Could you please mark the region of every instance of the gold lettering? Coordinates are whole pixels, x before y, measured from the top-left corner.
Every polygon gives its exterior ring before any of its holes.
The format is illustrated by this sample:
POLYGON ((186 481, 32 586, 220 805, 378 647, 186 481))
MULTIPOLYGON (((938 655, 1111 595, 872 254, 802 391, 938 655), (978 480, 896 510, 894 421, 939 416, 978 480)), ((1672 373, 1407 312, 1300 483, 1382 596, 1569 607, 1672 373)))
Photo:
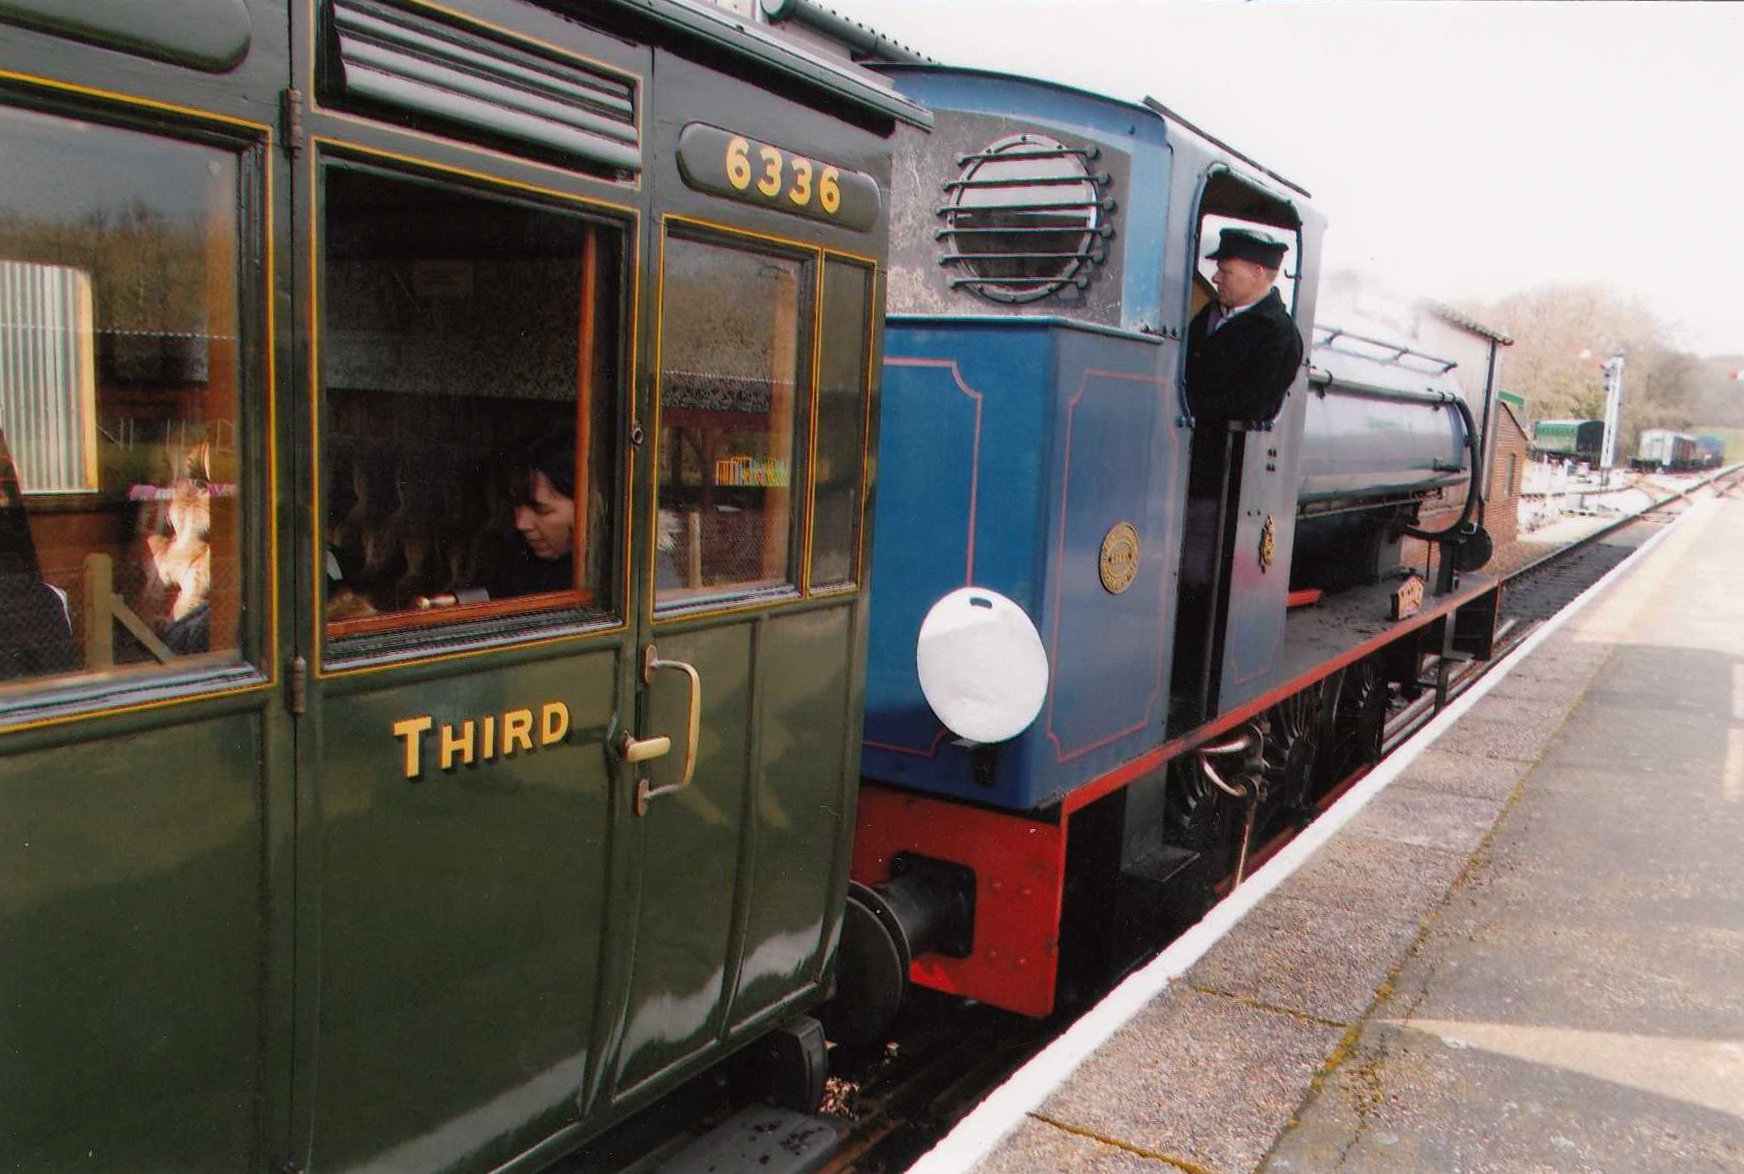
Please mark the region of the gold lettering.
POLYGON ((473 764, 475 757, 474 734, 474 722, 469 719, 460 724, 460 737, 454 737, 454 727, 444 725, 440 732, 440 766, 442 770, 452 769, 457 754, 464 764, 473 764))
POLYGON ((408 779, 416 778, 421 772, 421 735, 432 728, 433 719, 428 715, 404 719, 393 724, 392 732, 395 737, 404 739, 404 776, 408 779))
POLYGON ((480 754, 481 761, 488 761, 495 757, 496 744, 495 740, 496 730, 496 717, 492 715, 483 718, 482 746, 480 754))
POLYGON ((758 155, 765 164, 765 171, 763 177, 757 181, 757 190, 766 197, 773 199, 780 193, 782 182, 782 168, 784 157, 776 147, 766 145, 759 148, 758 155))
POLYGON ((748 157, 750 144, 744 137, 735 137, 730 139, 726 151, 725 159, 726 173, 730 184, 737 190, 742 191, 749 187, 751 180, 751 166, 748 157))
POLYGON ((543 706, 541 712, 541 732, 540 745, 549 746, 562 740, 569 731, 570 716, 567 706, 561 702, 550 702, 543 706))
POLYGON ((502 752, 505 757, 514 753, 517 748, 523 751, 531 752, 534 748, 532 733, 534 725, 534 716, 531 709, 524 708, 507 712, 503 716, 502 752))

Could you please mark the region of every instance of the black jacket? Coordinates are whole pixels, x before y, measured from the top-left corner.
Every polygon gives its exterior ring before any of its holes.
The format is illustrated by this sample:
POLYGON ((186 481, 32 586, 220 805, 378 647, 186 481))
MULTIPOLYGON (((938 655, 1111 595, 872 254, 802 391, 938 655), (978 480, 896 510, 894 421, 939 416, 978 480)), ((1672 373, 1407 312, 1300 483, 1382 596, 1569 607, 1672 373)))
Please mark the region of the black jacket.
POLYGON ((1213 332, 1207 332, 1213 302, 1194 316, 1187 334, 1186 386, 1189 408, 1198 422, 1274 419, 1303 359, 1303 341, 1275 288, 1262 299, 1213 332))

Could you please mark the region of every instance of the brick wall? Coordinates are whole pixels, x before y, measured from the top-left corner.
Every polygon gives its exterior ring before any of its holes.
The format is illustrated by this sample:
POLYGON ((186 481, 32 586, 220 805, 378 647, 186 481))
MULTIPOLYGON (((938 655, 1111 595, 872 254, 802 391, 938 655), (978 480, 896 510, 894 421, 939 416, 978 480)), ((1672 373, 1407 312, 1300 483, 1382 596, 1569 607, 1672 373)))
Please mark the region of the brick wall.
POLYGON ((1508 404, 1499 402, 1495 423, 1493 458, 1487 480, 1485 525, 1499 548, 1514 542, 1518 531, 1518 498, 1528 458, 1529 439, 1527 429, 1508 404))

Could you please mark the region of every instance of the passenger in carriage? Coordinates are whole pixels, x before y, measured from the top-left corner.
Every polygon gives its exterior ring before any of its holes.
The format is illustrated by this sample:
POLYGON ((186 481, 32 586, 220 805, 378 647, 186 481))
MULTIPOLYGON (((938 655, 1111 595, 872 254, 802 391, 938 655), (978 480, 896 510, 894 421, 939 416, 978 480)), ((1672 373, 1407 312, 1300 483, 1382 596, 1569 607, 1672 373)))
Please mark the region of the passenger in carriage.
POLYGON ((1191 320, 1187 336, 1186 385, 1189 406, 1196 420, 1219 424, 1231 420, 1270 420, 1276 416, 1303 357, 1303 340, 1274 285, 1287 245, 1261 233, 1239 228, 1222 229, 1219 246, 1208 258, 1218 263, 1212 282, 1218 295, 1191 320))
POLYGON ((496 598, 569 590, 575 588, 576 470, 576 434, 565 428, 543 436, 521 451, 510 476, 514 526, 525 544, 513 554, 489 593, 496 598))
POLYGON ((210 446, 202 443, 186 454, 166 496, 154 500, 141 520, 148 572, 142 608, 149 614, 165 647, 178 656, 211 651, 212 550, 211 545, 213 487, 210 476, 210 446))

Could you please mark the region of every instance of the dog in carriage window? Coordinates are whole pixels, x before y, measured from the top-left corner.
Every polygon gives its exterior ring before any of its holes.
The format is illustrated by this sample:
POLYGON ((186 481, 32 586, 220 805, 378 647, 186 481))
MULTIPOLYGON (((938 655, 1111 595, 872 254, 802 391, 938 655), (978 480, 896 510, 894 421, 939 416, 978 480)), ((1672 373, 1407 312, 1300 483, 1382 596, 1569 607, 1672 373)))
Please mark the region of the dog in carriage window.
POLYGON ((157 501, 143 525, 148 564, 144 593, 145 611, 155 617, 160 637, 170 650, 182 656, 211 650, 211 483, 209 442, 201 442, 184 456, 181 471, 166 494, 157 501))

